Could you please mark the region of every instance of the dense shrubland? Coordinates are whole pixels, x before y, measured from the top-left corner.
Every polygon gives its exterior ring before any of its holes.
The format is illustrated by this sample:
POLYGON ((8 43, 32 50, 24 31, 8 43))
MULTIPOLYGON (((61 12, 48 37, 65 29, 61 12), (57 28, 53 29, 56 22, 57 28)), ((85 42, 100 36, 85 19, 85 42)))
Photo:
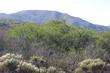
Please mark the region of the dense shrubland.
POLYGON ((109 57, 110 53, 110 32, 106 31, 102 31, 98 32, 93 30, 86 29, 78 27, 75 27, 68 24, 64 21, 58 21, 54 20, 49 22, 42 25, 38 25, 33 23, 25 22, 27 23, 17 24, 17 26, 14 22, 12 26, 10 23, 10 26, 6 27, 2 25, 0 28, 0 56, 1 54, 0 63, 0 71, 2 71, 2 73, 7 73, 9 70, 10 72, 8 73, 84 73, 82 72, 86 73, 90 72, 91 73, 106 73, 110 71, 109 67, 110 59, 109 57), (12 69, 10 69, 10 66, 12 66, 12 69), (3 56, 1 56, 5 54, 7 55, 3 56), (11 53, 10 54, 6 54, 7 53, 11 53), (85 68, 86 66, 86 70, 85 68))
MULTIPOLYGON (((24 61, 22 57, 21 59, 21 55, 11 54, 12 53, 8 53, 0 57, 0 73, 61 73, 65 71, 57 70, 57 68, 53 67, 54 66, 44 67, 35 65, 32 63, 25 60, 24 61)), ((41 59, 39 58, 36 59, 39 61, 40 60, 41 62, 41 59)), ((35 61, 33 59, 30 61, 35 61)), ((36 61, 36 64, 40 62, 38 62, 36 61)))

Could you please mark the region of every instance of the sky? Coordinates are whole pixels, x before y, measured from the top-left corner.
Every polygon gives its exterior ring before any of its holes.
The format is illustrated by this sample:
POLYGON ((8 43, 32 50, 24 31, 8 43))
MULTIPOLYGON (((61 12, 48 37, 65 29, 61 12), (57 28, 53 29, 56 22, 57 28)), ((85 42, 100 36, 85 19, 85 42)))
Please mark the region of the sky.
POLYGON ((47 10, 58 11, 60 12, 69 14, 76 17, 79 17, 90 22, 95 23, 93 24, 106 25, 104 26, 110 25, 110 0, 0 0, 0 13, 13 13, 24 10, 47 10))

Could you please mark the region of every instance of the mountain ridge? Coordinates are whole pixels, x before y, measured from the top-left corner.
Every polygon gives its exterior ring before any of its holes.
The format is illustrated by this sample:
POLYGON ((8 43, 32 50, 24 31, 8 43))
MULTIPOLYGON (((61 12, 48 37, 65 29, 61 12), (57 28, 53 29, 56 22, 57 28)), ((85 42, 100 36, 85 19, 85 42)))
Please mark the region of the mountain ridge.
POLYGON ((12 20, 20 22, 32 22, 36 23, 41 24, 48 22, 50 20, 62 20, 62 19, 66 21, 68 23, 72 25, 73 25, 89 29, 93 29, 98 31, 103 30, 105 30, 110 31, 110 27, 100 25, 94 24, 85 20, 81 19, 82 18, 72 16, 66 13, 62 13, 57 11, 41 10, 22 10, 24 11, 20 11, 15 13, 8 14, 2 13, 0 13, 0 19, 12 20))

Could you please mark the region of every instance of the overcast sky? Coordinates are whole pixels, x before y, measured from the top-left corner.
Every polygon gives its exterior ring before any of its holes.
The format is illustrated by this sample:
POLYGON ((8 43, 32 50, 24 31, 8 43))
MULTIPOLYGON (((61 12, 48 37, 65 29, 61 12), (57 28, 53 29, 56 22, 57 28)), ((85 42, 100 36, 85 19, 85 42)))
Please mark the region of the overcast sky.
POLYGON ((106 25, 110 25, 110 0, 0 0, 0 13, 12 13, 23 10, 52 10, 59 11, 65 13, 67 13, 73 16, 79 17, 86 20, 91 22, 95 24, 106 25))

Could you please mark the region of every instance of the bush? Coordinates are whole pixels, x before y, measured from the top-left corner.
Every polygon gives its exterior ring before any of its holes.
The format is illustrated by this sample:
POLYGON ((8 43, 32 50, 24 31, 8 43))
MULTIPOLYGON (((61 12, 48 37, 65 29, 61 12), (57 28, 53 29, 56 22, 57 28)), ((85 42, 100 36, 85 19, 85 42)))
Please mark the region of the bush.
POLYGON ((50 66, 47 70, 48 73, 56 73, 56 68, 52 66, 50 66))
POLYGON ((39 69, 30 63, 23 62, 22 61, 19 65, 18 73, 39 73, 39 69))
POLYGON ((0 57, 0 62, 2 62, 8 59, 14 59, 21 60, 22 56, 23 55, 17 55, 9 53, 6 53, 6 54, 0 57))
POLYGON ((19 61, 15 59, 9 59, 4 63, 8 64, 5 66, 11 71, 16 71, 17 67, 18 67, 19 61))
POLYGON ((30 62, 38 67, 47 67, 47 63, 45 59, 41 56, 32 56, 30 60, 30 62))
POLYGON ((6 59, 6 60, 0 63, 0 72, 4 72, 7 71, 12 72, 16 72, 17 66, 18 68, 19 61, 15 59, 6 59))
POLYGON ((58 71, 58 73, 67 73, 63 71, 62 71, 58 71))
POLYGON ((87 59, 79 63, 79 67, 75 70, 75 73, 83 73, 80 71, 89 72, 87 71, 91 72, 98 71, 98 70, 102 70, 104 68, 105 64, 105 62, 104 62, 100 59, 87 59))
POLYGON ((4 56, 0 57, 1 62, 0 63, 0 73, 13 73, 11 72, 18 73, 40 73, 38 72, 43 73, 44 71, 46 71, 41 68, 35 67, 35 65, 33 65, 30 63, 28 63, 18 59, 18 55, 10 54, 5 54, 7 55, 2 55, 4 56))
POLYGON ((83 72, 82 68, 77 68, 75 71, 75 73, 83 73, 83 72))

